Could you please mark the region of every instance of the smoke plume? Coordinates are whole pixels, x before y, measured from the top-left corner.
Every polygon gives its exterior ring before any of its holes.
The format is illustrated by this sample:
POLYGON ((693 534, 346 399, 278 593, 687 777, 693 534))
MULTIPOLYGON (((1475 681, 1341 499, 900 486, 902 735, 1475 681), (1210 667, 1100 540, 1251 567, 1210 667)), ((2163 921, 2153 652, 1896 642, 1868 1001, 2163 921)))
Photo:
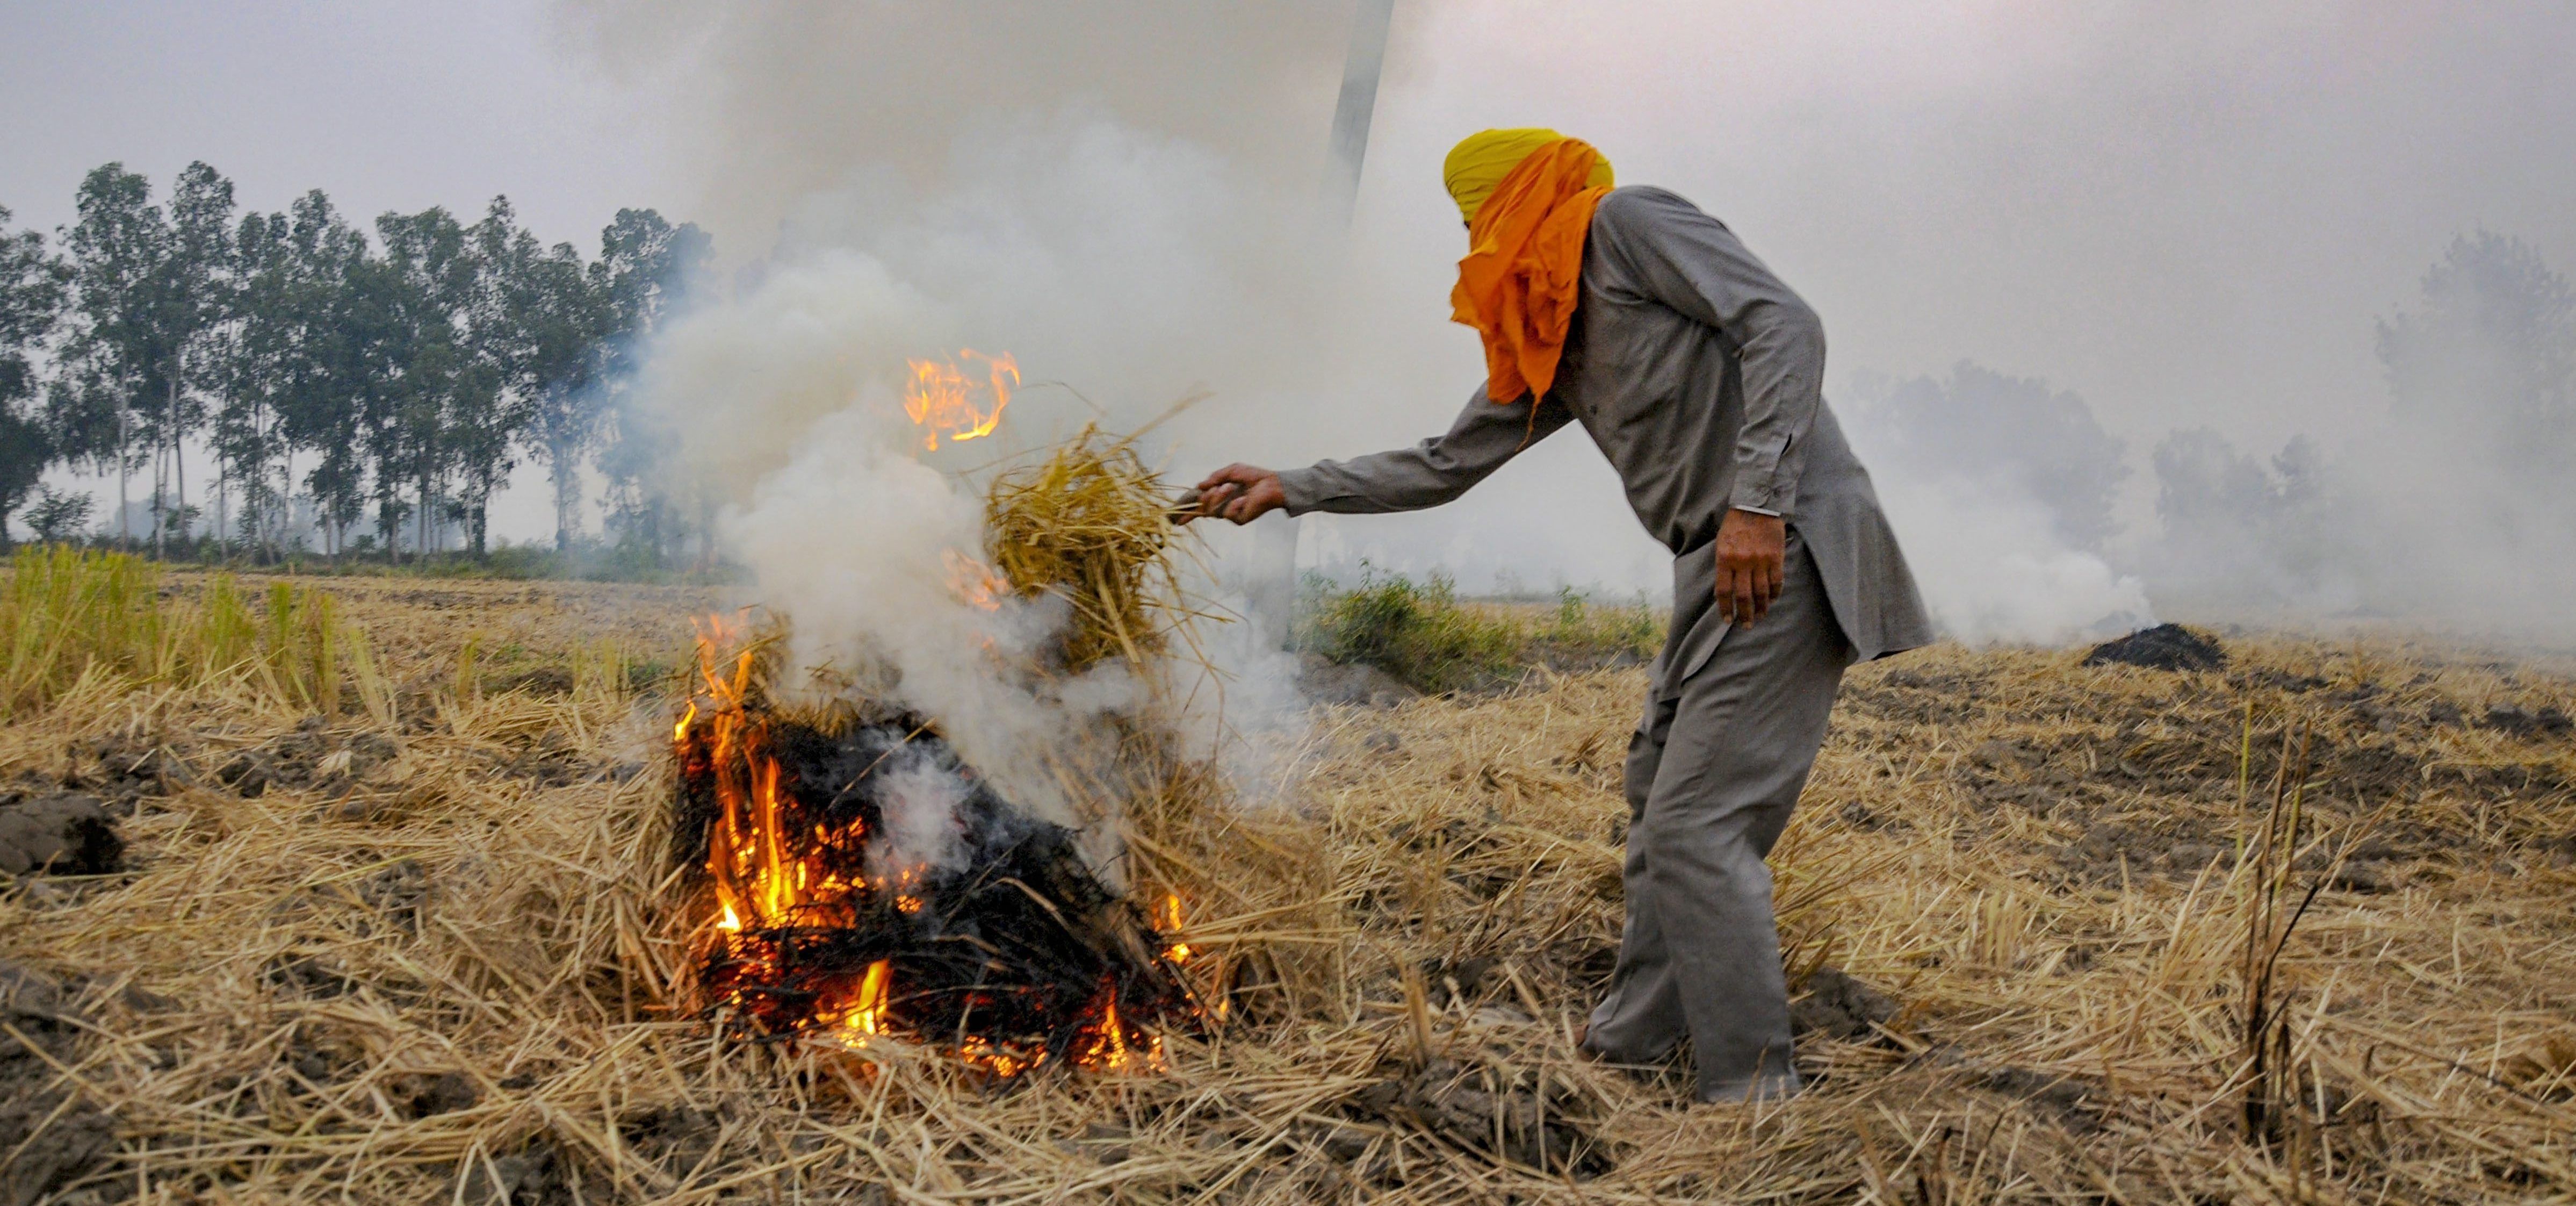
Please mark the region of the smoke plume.
MULTIPOLYGON (((2478 220, 2533 238, 2576 228, 2576 161, 2557 153, 2576 103, 2576 26, 2548 6, 2513 7, 2460 23, 2406 4, 2102 5, 2044 16, 1999 0, 1902 18, 1858 0, 1787 14, 1752 4, 1401 4, 1353 230, 1317 232, 1312 218, 1348 9, 1123 2, 902 9, 776 0, 745 6, 571 5, 571 29, 655 101, 701 164, 702 210, 738 262, 736 296, 673 339, 661 376, 698 457, 746 509, 757 491, 848 508, 875 488, 760 483, 770 474, 906 473, 900 433, 863 456, 858 418, 817 429, 825 414, 885 410, 902 359, 963 347, 1014 352, 1033 383, 985 454, 1061 439, 1094 418, 1131 427, 1195 391, 1209 400, 1157 431, 1157 455, 1181 478, 1236 459, 1282 466, 1403 444, 1444 428, 1479 369, 1471 334, 1445 321, 1458 234, 1436 173, 1448 142, 1479 126, 1549 123, 1602 145, 1626 181, 1669 185, 1725 220, 1826 317, 1837 400, 1947 630, 1966 639, 2063 642, 2148 619, 2383 617, 2541 638, 2568 631, 2531 569, 2565 531, 2565 465, 2492 470, 2519 443, 2440 414, 2512 414, 2471 357, 2405 386, 2383 360, 2373 324, 2440 309, 2418 296, 2425 265, 2478 220), (1966 351, 1998 382, 2048 382, 2033 408, 1878 410, 1865 369, 1962 397, 1966 351), (2040 440, 2070 397, 2100 440, 2040 440)), ((1499 582, 1655 590, 1665 575, 1597 455, 1571 434, 1535 447, 1455 506, 1420 516, 1309 521, 1307 564, 1448 570, 1471 592, 1499 582)), ((862 544, 829 521, 791 522, 785 506, 738 515, 813 538, 754 538, 764 592, 781 606, 829 611, 812 540, 862 544)), ((2576 263, 2576 247, 2533 246, 2537 259, 2576 263)), ((942 450, 935 473, 980 463, 942 450)))

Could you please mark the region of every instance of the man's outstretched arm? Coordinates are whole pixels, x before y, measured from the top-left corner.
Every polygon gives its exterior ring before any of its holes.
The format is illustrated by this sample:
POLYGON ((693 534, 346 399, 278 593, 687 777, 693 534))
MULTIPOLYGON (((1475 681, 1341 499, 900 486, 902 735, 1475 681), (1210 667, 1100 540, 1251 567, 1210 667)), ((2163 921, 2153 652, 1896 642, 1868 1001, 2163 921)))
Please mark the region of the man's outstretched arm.
POLYGON ((1495 405, 1479 387, 1448 432, 1413 446, 1344 461, 1323 461, 1303 469, 1274 471, 1246 464, 1229 465, 1201 481, 1196 516, 1222 517, 1241 525, 1280 507, 1295 515, 1315 511, 1339 513, 1382 513, 1422 509, 1454 500, 1529 445, 1561 428, 1571 417, 1563 405, 1551 401, 1540 406, 1534 423, 1529 404, 1495 405))

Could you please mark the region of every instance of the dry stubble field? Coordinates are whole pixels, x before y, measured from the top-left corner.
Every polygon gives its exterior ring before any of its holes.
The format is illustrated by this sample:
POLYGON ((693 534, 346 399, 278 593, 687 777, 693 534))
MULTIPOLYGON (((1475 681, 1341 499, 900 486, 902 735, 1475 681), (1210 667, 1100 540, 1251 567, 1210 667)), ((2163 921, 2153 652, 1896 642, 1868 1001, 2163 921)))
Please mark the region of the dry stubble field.
POLYGON ((602 585, 330 580, 373 641, 388 689, 316 717, 234 681, 175 688, 95 682, 9 724, 0 742, 8 806, 74 791, 122 813, 123 869, 93 876, 23 876, 1 885, 0 1200, 228 1202, 980 1201, 2564 1201, 2576 1186, 2576 757, 2568 667, 2377 638, 2240 637, 2223 673, 2078 667, 2076 651, 1931 649, 1854 671, 1816 777, 1775 861, 1811 1093, 1784 1105, 1688 1106, 1680 1078, 1603 1069, 1570 1058, 1568 1034, 1608 965, 1618 923, 1619 762, 1643 677, 1633 670, 1550 678, 1505 695, 1323 710, 1271 807, 1186 817, 1207 875, 1184 932, 1236 1005, 1226 1026, 1171 1043, 1163 1072, 1117 1076, 1064 1071, 993 1085, 897 1043, 861 1051, 719 1043, 686 999, 667 830, 669 679, 706 592, 602 585), (2257 1003, 2270 1023, 2248 1044, 2248 928, 2277 937, 2295 914, 2257 1003), (2261 838, 2296 802, 2298 850, 2261 838))

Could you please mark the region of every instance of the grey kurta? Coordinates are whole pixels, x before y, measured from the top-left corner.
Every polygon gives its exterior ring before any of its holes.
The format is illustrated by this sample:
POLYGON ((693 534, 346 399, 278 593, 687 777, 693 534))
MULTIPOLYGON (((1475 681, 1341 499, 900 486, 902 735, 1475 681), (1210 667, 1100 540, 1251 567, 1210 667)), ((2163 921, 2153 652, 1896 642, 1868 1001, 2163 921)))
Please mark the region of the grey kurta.
POLYGON ((1279 474, 1290 512, 1371 513, 1420 509, 1453 500, 1534 441, 1579 421, 1620 476, 1635 514, 1676 555, 1673 620, 1631 754, 1627 930, 1611 994, 1594 1016, 1590 1046, 1616 1058, 1655 1059, 1687 1033, 1694 1044, 1703 1096, 1725 1097, 1795 1086, 1765 868, 1761 864, 1812 764, 1843 665, 1930 643, 1931 626, 1869 480, 1821 395, 1825 340, 1817 315, 1717 221, 1665 189, 1617 188, 1600 203, 1587 237, 1578 305, 1555 386, 1538 404, 1494 405, 1479 386, 1449 431, 1414 447, 1279 474), (1783 516, 1790 527, 1788 578, 1777 612, 1734 638, 1714 606, 1714 539, 1726 510, 1737 507, 1783 516))

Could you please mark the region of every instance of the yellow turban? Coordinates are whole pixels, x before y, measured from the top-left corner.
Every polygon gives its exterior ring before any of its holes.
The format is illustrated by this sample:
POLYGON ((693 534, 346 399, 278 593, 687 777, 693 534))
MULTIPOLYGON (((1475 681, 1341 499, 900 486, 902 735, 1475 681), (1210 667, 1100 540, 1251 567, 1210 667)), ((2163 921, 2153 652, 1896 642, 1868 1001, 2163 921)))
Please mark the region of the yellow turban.
MULTIPOLYGON (((1470 223, 1501 180, 1533 152, 1565 137, 1546 127, 1483 130, 1460 141, 1444 160, 1444 183, 1459 206, 1464 220, 1470 223)), ((1606 158, 1598 158, 1586 183, 1590 187, 1612 188, 1614 180, 1611 164, 1606 158)))

